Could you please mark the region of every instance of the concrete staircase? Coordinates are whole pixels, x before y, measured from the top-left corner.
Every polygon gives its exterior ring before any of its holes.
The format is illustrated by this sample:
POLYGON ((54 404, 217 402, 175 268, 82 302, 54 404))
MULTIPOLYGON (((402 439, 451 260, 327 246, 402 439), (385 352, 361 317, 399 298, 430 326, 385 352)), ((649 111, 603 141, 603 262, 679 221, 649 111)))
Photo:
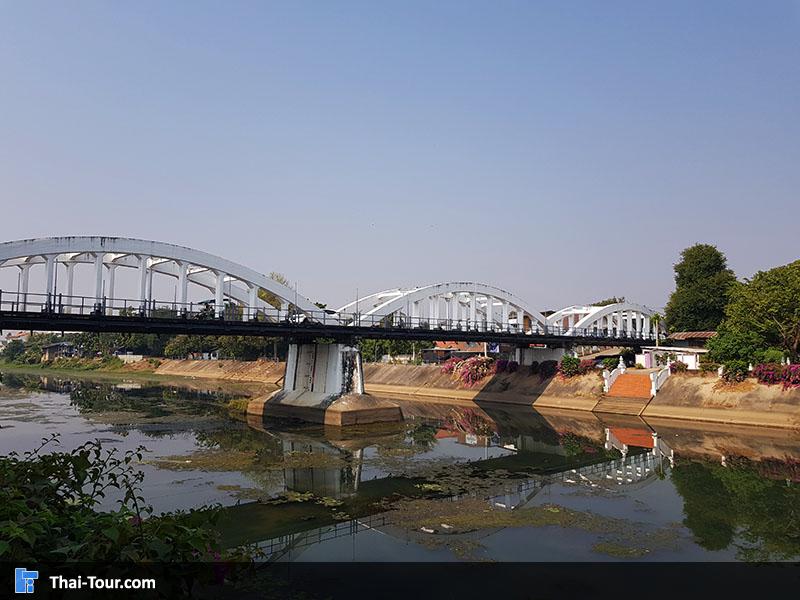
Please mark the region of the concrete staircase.
POLYGON ((632 415, 640 415, 651 399, 651 383, 649 375, 627 372, 617 377, 606 396, 595 405, 593 412, 632 415))

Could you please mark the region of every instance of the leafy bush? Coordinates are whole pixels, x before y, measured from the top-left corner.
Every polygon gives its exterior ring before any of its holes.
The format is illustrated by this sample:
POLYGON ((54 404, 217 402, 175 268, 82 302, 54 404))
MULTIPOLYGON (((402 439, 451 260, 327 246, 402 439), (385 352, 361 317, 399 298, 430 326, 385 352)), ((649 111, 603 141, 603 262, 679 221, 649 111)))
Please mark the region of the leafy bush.
POLYGON ((562 358, 559 368, 559 372, 562 376, 567 378, 575 376, 579 374, 580 366, 580 360, 576 357, 565 355, 562 358))
POLYGON ((749 372, 749 366, 747 361, 743 360, 731 360, 724 363, 723 374, 723 379, 727 382, 731 383, 736 382, 741 382, 745 380, 749 372))
POLYGON ((541 364, 537 361, 533 361, 529 367, 528 366, 528 371, 529 375, 534 375, 539 373, 540 365, 541 364))
POLYGON ((754 357, 757 363, 774 363, 779 364, 783 362, 785 356, 782 350, 775 348, 769 348, 765 350, 757 352, 754 357))
POLYGON ((688 371, 688 365, 681 361, 675 361, 670 364, 670 374, 683 373, 688 371))
POLYGON ((604 369, 612 371, 617 367, 619 363, 619 358, 610 357, 609 358, 605 358, 602 362, 604 369))
POLYGON ((634 366, 635 369, 640 370, 645 369, 645 366, 642 364, 637 362, 634 366))
POLYGON ((576 357, 568 356, 564 356, 559 367, 559 372, 563 377, 568 378, 588 373, 594 369, 594 361, 590 360, 581 360, 576 357))
POLYGON ((506 369, 508 373, 513 373, 518 371, 519 367, 519 363, 516 361, 510 360, 507 364, 506 369))
POLYGON ((708 360, 702 360, 701 358, 699 369, 702 374, 706 374, 718 371, 720 365, 716 362, 708 360))
POLYGON ((495 362, 495 373, 502 373, 506 372, 509 361, 505 359, 497 359, 495 362))
POLYGON ((119 561, 208 561, 245 556, 239 551, 223 551, 215 525, 220 514, 218 508, 196 509, 152 516, 152 508, 144 503, 139 486, 144 475, 133 468, 134 462, 142 459, 143 447, 120 454, 117 449, 104 450, 99 441, 89 442, 70 452, 40 453, 48 443, 57 442, 57 435, 45 440, 37 450, 19 456, 16 452, 0 457, 0 554, 0 560, 17 562, 70 561, 100 562, 119 561), (120 496, 118 510, 100 512, 97 507, 105 496, 113 493, 120 496))
POLYGON ((543 381, 552 377, 558 372, 559 366, 557 361, 553 360, 545 360, 547 361, 542 361, 539 367, 539 371, 540 379, 543 381))

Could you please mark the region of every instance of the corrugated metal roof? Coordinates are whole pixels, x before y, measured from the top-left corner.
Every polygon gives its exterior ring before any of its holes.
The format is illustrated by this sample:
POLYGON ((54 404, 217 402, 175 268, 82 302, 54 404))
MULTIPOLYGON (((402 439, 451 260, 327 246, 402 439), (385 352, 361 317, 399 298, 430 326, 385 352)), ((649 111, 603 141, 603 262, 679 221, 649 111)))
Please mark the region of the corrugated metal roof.
POLYGON ((716 335, 716 331, 690 331, 688 332, 676 332, 669 335, 667 339, 680 340, 703 339, 710 339, 716 335))

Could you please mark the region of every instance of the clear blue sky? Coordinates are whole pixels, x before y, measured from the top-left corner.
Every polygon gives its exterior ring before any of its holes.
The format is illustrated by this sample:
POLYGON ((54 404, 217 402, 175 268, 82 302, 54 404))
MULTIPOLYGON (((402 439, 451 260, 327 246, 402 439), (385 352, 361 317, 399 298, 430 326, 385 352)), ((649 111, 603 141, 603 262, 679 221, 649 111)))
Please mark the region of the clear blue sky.
POLYGON ((360 292, 448 280, 478 280, 508 288, 543 310, 618 294, 659 308, 673 287, 671 268, 682 248, 700 240, 719 245, 739 277, 799 258, 800 248, 800 2, 570 2, 19 2, 1 1, 0 12, 0 240, 67 234, 108 234, 162 240, 207 250, 263 271, 284 271, 310 298, 340 305, 360 292))

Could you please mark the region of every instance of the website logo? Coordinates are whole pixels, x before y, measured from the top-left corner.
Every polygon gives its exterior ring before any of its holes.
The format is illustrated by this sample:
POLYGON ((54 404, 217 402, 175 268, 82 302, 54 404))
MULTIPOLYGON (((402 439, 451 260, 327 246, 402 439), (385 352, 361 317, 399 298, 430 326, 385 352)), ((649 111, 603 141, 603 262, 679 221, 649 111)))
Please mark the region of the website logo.
POLYGON ((34 582, 39 576, 38 571, 30 571, 24 568, 15 568, 15 593, 20 594, 34 594, 34 582))

